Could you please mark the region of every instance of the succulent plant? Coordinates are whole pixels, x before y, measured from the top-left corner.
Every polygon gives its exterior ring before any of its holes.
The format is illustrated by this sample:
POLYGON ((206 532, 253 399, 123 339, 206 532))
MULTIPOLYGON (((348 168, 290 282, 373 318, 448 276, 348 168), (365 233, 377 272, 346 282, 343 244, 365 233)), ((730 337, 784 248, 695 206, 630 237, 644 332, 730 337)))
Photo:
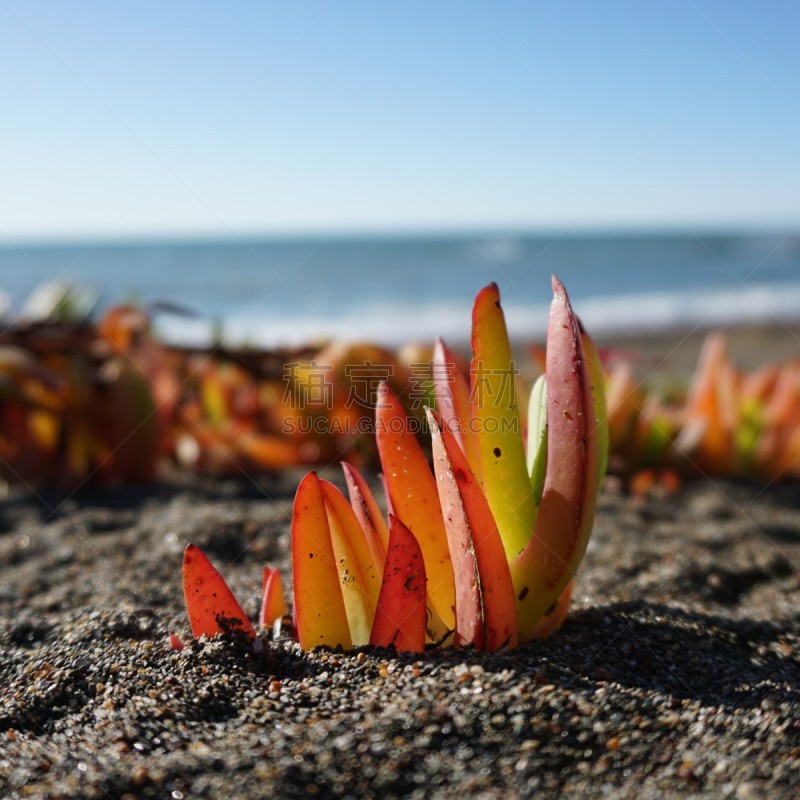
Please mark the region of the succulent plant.
MULTIPOLYGON (((347 648, 368 644, 421 653, 429 643, 469 645, 483 651, 515 647, 519 641, 548 635, 563 622, 569 604, 573 580, 591 534, 596 497, 606 464, 607 434, 602 377, 595 348, 574 314, 563 285, 553 277, 545 372, 534 387, 529 405, 527 432, 516 399, 514 362, 497 286, 491 283, 478 294, 473 308, 472 357, 469 381, 441 340, 434 350, 433 374, 438 410, 425 408, 433 458, 431 467, 400 399, 385 382, 377 387, 375 432, 389 512, 387 525, 368 484, 352 465, 343 464, 350 502, 336 486, 311 472, 302 480, 295 496, 292 524, 293 611, 296 634, 303 649, 324 645, 347 648)), ((248 635, 252 629, 216 570, 190 545, 184 567, 184 585, 194 634, 219 632, 238 618, 248 635)))
POLYGON ((545 372, 532 392, 526 433, 516 400, 514 362, 497 286, 491 283, 478 294, 473 308, 471 380, 455 367, 455 360, 441 340, 435 348, 433 370, 438 409, 426 408, 433 458, 431 469, 398 396, 384 383, 379 388, 376 406, 376 435, 389 509, 389 525, 384 524, 367 484, 352 467, 346 467, 350 506, 335 486, 310 473, 302 482, 295 498, 292 537, 295 623, 301 647, 394 644, 398 649, 422 651, 427 643, 447 641, 486 650, 517 646, 518 641, 546 635, 563 621, 576 571, 584 554, 593 523, 595 500, 606 462, 607 435, 602 376, 593 344, 581 327, 562 284, 553 277, 554 297, 550 311, 545 372))

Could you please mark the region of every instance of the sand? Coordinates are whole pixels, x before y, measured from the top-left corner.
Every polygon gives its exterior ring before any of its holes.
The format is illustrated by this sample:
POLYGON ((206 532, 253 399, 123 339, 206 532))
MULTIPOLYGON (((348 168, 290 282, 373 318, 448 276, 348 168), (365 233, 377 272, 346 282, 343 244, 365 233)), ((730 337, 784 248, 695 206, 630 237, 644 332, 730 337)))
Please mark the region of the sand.
POLYGON ((248 612, 255 618, 260 568, 267 561, 288 573, 288 517, 297 474, 276 481, 236 482, 177 479, 156 488, 105 490, 69 499, 12 494, 0 514, 0 795, 13 798, 246 797, 677 797, 790 798, 800 791, 800 501, 796 489, 706 482, 690 484, 680 498, 639 500, 623 495, 611 481, 601 496, 596 528, 579 582, 573 614, 552 639, 494 655, 445 649, 411 657, 380 651, 302 653, 292 641, 267 642, 262 657, 232 641, 195 642, 179 653, 166 646, 170 631, 189 637, 180 582, 181 551, 188 540, 201 545, 226 576, 248 612))
MULTIPOLYGON (((635 337, 606 335, 597 337, 599 347, 619 350, 621 355, 630 355, 639 375, 662 380, 666 377, 683 378, 692 372, 709 329, 701 327, 696 327, 649 334, 640 334, 635 337)), ((740 369, 751 370, 764 363, 777 362, 800 358, 800 324, 777 321, 773 324, 753 325, 716 329, 727 337, 730 357, 740 369)))
MULTIPOLYGON (((180 579, 182 550, 189 540, 201 546, 221 570, 252 618, 256 618, 262 565, 279 566, 289 583, 289 514, 299 472, 238 482, 170 475, 159 486, 97 490, 68 496, 11 491, 0 509, 0 796, 45 798, 434 797, 791 798, 800 796, 800 495, 796 484, 766 487, 711 480, 691 482, 678 497, 633 499, 610 479, 601 493, 595 530, 577 586, 573 610, 563 628, 549 640, 494 654, 449 649, 409 657, 367 648, 347 653, 301 652, 291 640, 272 642, 264 631, 262 656, 237 642, 200 640, 177 652, 166 645, 170 631, 189 639, 180 579)), ((678 337, 639 342, 647 363, 691 363, 700 339, 678 337)), ((769 334, 737 333, 735 359, 777 353, 769 334)), ((795 356, 797 341, 785 331, 774 338, 795 356)))

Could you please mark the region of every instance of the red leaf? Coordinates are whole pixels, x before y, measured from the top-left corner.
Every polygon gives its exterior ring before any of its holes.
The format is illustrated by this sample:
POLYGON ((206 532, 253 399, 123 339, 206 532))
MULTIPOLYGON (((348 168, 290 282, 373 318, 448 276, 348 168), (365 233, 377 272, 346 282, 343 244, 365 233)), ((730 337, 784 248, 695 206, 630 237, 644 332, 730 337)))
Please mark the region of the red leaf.
POLYGON ((472 409, 469 382, 459 367, 455 356, 440 337, 435 344, 432 368, 437 410, 442 418, 443 422, 454 435, 459 445, 464 452, 474 475, 480 479, 480 458, 477 439, 472 424, 472 409))
POLYGON ((495 650, 505 646, 514 647, 517 643, 515 599, 508 563, 496 523, 484 494, 453 434, 434 410, 428 408, 428 421, 431 432, 434 464, 455 578, 456 598, 456 645, 473 644, 478 650, 495 650))
POLYGON ((251 638, 255 638, 255 630, 223 578, 199 548, 192 544, 188 544, 184 552, 183 569, 183 578, 185 599, 193 636, 196 638, 202 635, 212 636, 238 630, 251 638))
POLYGON ((545 482, 533 536, 523 552, 510 564, 517 600, 518 630, 521 638, 527 638, 573 577, 585 552, 592 526, 599 479, 598 430, 591 378, 582 342, 580 328, 563 285, 553 276, 554 297, 550 312, 547 343, 547 422, 548 438, 545 482))
POLYGON ((370 639, 372 645, 382 647, 394 646, 397 651, 416 652, 420 653, 424 651, 426 627, 426 574, 422 553, 419 545, 411 531, 397 518, 390 516, 390 537, 382 585, 370 639))

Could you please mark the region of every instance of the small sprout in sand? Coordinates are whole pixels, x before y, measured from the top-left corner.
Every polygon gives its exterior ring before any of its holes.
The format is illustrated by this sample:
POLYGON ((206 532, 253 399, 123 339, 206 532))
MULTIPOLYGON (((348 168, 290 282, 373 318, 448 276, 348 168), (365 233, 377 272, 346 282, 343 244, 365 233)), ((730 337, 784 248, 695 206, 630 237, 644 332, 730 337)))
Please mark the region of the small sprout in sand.
POLYGON ((284 591, 281 577, 278 571, 265 566, 262 584, 262 600, 259 618, 259 627, 270 627, 283 618, 288 612, 285 600, 284 591))
MULTIPOLYGON (((221 634, 238 633, 253 641, 255 648, 259 649, 260 642, 251 623, 223 578, 200 549, 190 543, 184 551, 183 570, 183 582, 186 605, 193 636, 197 638, 203 635, 210 636, 221 634)), ((281 580, 276 570, 265 570, 261 613, 262 625, 272 625, 275 620, 282 617, 286 609, 281 580)), ((169 637, 171 649, 182 649, 183 643, 174 634, 169 637)))

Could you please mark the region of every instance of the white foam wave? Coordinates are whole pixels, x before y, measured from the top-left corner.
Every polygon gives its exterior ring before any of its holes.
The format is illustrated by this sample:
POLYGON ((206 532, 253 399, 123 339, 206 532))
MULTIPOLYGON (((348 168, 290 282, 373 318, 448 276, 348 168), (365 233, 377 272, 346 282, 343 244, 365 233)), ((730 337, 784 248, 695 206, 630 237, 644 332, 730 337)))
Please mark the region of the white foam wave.
POLYGON ((625 297, 593 298, 582 302, 579 312, 586 325, 592 330, 607 332, 650 331, 668 330, 690 325, 709 327, 764 323, 771 324, 800 320, 800 285, 774 286, 752 285, 735 289, 724 289, 705 291, 642 294, 625 297))
MULTIPOLYGON (((347 315, 331 316, 302 315, 289 318, 274 314, 269 318, 262 316, 235 316, 216 325, 204 320, 168 319, 159 322, 158 332, 168 342, 205 346, 220 338, 228 344, 267 347, 302 344, 332 338, 349 341, 366 340, 387 345, 397 345, 414 341, 431 341, 438 335, 453 343, 466 341, 469 337, 470 309, 468 304, 421 303, 415 306, 382 303, 353 309, 347 315)), ((595 335, 666 331, 687 326, 717 327, 737 324, 793 322, 800 320, 800 284, 779 287, 762 285, 698 292, 649 293, 603 297, 573 297, 574 305, 588 329, 595 335)), ((546 331, 548 304, 527 305, 512 302, 504 304, 510 334, 517 339, 542 339, 546 331)))

